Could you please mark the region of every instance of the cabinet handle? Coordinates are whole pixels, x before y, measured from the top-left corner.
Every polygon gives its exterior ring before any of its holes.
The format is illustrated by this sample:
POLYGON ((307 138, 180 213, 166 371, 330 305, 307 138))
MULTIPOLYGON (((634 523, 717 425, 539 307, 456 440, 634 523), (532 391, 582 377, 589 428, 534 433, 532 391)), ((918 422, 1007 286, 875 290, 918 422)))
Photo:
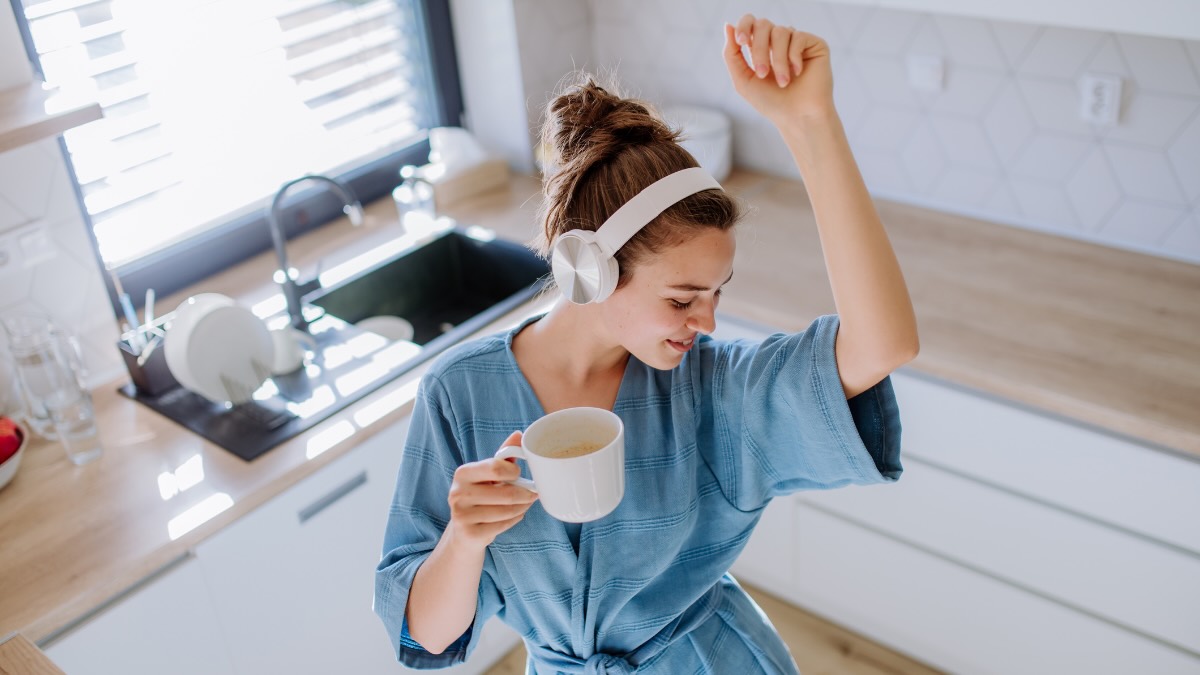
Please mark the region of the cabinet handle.
POLYGON ((367 471, 363 470, 344 483, 336 487, 327 494, 312 503, 298 512, 299 522, 302 524, 344 497, 363 485, 367 482, 367 471))

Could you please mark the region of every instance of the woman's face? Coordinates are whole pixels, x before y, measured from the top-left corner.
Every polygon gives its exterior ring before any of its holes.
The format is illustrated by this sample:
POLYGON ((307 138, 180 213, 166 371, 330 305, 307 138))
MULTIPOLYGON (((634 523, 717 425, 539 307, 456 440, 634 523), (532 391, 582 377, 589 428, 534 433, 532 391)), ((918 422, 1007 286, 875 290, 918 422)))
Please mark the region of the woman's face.
POLYGON ((685 242, 663 251, 635 267, 628 281, 600 305, 606 325, 613 339, 640 360, 655 368, 666 370, 678 365, 699 334, 711 333, 715 328, 715 310, 719 301, 721 287, 731 279, 735 249, 734 231, 707 228, 685 242))

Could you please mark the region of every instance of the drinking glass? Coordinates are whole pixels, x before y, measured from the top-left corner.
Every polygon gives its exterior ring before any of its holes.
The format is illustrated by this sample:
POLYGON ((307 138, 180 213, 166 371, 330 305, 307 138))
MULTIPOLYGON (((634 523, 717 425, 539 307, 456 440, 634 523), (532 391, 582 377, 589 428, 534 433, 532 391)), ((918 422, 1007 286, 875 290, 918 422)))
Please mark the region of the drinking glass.
POLYGON ((15 313, 3 317, 2 323, 7 335, 18 387, 24 404, 24 419, 32 430, 45 438, 62 442, 72 463, 81 464, 98 457, 101 451, 96 434, 91 396, 85 384, 86 375, 78 341, 70 332, 56 325, 44 316, 35 314, 15 313))

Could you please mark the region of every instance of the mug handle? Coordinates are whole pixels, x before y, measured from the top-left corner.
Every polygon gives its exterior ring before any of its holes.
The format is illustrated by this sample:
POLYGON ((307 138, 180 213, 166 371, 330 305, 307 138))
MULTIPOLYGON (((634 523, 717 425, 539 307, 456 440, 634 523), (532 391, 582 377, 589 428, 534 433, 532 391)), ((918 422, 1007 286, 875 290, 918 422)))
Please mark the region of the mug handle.
MULTIPOLYGON (((524 451, 522 447, 518 445, 503 446, 494 456, 496 459, 525 459, 524 451)), ((509 482, 512 484, 517 485, 533 492, 538 492, 535 483, 529 479, 519 478, 509 482)))

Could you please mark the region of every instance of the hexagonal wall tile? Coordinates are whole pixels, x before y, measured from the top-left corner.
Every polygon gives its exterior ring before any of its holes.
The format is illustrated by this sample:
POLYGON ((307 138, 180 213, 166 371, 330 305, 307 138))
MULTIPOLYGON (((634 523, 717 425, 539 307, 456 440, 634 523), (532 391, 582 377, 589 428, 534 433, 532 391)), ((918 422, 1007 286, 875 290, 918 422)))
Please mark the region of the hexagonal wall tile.
MULTIPOLYGON (((1181 128, 1200 108, 1200 99, 1180 97, 1176 95, 1166 95, 1138 90, 1122 96, 1126 101, 1121 110, 1121 116, 1117 125, 1100 130, 1106 139, 1126 141, 1160 147, 1167 147, 1181 128)), ((1128 87, 1132 90, 1137 87, 1128 87)))
POLYGON ((1021 211, 1027 222, 1052 229, 1070 232, 1079 230, 1079 223, 1063 191, 1057 187, 1045 182, 1014 177, 1010 179, 1009 183, 1021 211))
POLYGON ((1009 167, 1013 175, 1059 183, 1066 179, 1074 171, 1093 144, 1086 140, 1058 134, 1038 133, 1026 146, 1009 167))
POLYGON ((11 149, 4 154, 0 163, 0 192, 8 203, 23 217, 23 222, 41 218, 46 208, 56 163, 60 162, 58 156, 49 152, 48 147, 57 149, 57 145, 46 146, 54 141, 44 141, 11 149))
POLYGON ((1103 224, 1101 231, 1107 239, 1145 247, 1160 241, 1168 235, 1187 215, 1185 209, 1132 199, 1126 199, 1103 224))
POLYGON ((1090 152, 1066 184, 1066 191, 1074 209, 1085 227, 1096 231, 1121 200, 1122 194, 1119 186, 1106 158, 1099 148, 1091 148, 1090 152))
POLYGON ((1191 216, 1185 219, 1163 239, 1161 244, 1163 248, 1170 252, 1173 256, 1188 260, 1193 263, 1200 264, 1200 214, 1194 210, 1191 216))
POLYGON ((975 210, 979 208, 987 197, 995 191, 1000 179, 995 173, 956 166, 942 174, 941 178, 932 189, 929 196, 950 208, 967 209, 975 210))
POLYGON ((987 22, 980 19, 942 15, 933 15, 931 19, 938 32, 947 51, 947 57, 956 66, 971 66, 999 71, 1007 70, 1005 58, 987 22))
POLYGON ((911 135, 901 152, 901 160, 908 173, 910 181, 920 194, 927 194, 941 178, 947 167, 946 156, 928 123, 922 123, 911 135))
POLYGON ((1025 56, 1033 44, 1041 28, 1033 24, 994 20, 989 22, 989 26, 992 32, 1009 68, 1015 68, 1025 56))
POLYGON ((1033 136, 1035 132, 1034 119, 1025 106, 1023 98, 1017 86, 1011 82, 1002 88, 983 118, 983 128, 992 142, 1001 162, 1007 162, 1013 159, 1033 136))
POLYGON ((1000 170, 995 153, 980 124, 974 120, 955 117, 931 115, 929 121, 933 132, 937 136, 949 162, 956 167, 970 167, 977 170, 995 173, 1000 170))
POLYGON ((867 54, 895 58, 899 57, 906 53, 909 44, 923 17, 918 13, 879 8, 866 17, 852 44, 856 54, 867 54))
POLYGON ((1172 203, 1184 204, 1184 199, 1164 152, 1156 150, 1104 141, 1101 146, 1108 158, 1120 185, 1125 193, 1131 196, 1172 203))
POLYGON ((1017 66, 1017 71, 1022 74, 1063 79, 1072 79, 1076 77, 1083 66, 1098 46, 1103 34, 1096 31, 1058 27, 1045 27, 1038 34, 1031 47, 1017 66))
POLYGON ((1181 133, 1167 150, 1167 154, 1171 167, 1178 178, 1188 201, 1194 201, 1200 198, 1200 112, 1194 116, 1181 133))
POLYGON ((1141 89, 1189 95, 1200 95, 1200 81, 1189 59, 1182 41, 1170 39, 1127 34, 1119 34, 1117 38, 1121 50, 1141 89))

